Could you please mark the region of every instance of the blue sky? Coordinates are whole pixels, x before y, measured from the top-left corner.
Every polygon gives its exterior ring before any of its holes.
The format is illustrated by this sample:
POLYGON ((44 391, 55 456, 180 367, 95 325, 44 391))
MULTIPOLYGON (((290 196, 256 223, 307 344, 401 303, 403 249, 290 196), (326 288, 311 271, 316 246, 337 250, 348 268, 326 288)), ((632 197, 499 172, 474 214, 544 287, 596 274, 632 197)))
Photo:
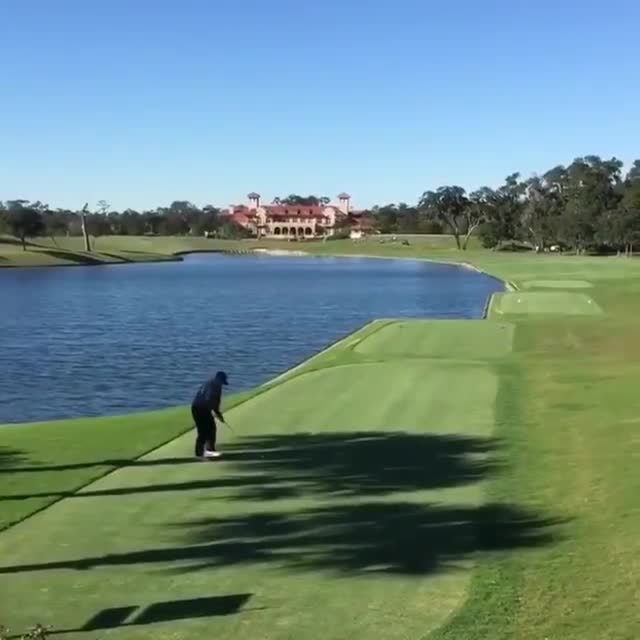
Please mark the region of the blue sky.
POLYGON ((25 0, 0 2, 0 149, 0 199, 41 199, 52 206, 77 207, 105 198, 114 207, 152 208, 179 199, 222 205, 244 200, 247 192, 257 189, 265 198, 292 193, 334 195, 347 189, 358 207, 395 201, 415 202, 424 190, 451 183, 470 189, 498 183, 516 169, 527 175, 586 154, 618 157, 627 163, 640 156, 640 36, 640 3, 635 0, 601 2, 566 0, 527 2, 523 0, 332 0, 296 2, 289 0, 25 0))

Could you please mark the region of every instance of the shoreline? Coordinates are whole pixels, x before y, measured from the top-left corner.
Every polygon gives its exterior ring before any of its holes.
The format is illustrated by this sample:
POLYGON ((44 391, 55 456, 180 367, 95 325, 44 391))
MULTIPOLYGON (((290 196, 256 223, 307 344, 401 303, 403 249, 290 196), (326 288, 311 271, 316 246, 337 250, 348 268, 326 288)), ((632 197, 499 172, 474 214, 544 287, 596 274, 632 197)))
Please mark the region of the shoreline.
MULTIPOLYGON (((176 253, 142 260, 135 260, 123 259, 121 260, 109 259, 102 261, 98 260, 84 263, 82 262, 68 262, 45 264, 2 264, 0 261, 0 272, 3 270, 28 269, 30 270, 35 269, 65 268, 86 267, 98 267, 128 265, 155 264, 177 262, 182 262, 184 261, 180 253, 176 253)), ((209 251, 204 252, 209 253, 209 251)))
MULTIPOLYGON (((395 321, 394 318, 373 318, 355 330, 341 337, 314 354, 295 364, 273 378, 253 388, 229 396, 230 404, 224 411, 230 410, 259 395, 264 392, 304 373, 304 369, 318 359, 351 340, 358 342, 357 336, 379 324, 378 330, 395 321)), ((294 257, 320 257, 393 260, 427 262, 465 269, 489 277, 498 282, 508 291, 517 290, 517 286, 469 263, 410 256, 380 256, 361 254, 338 254, 288 253, 283 249, 276 254, 265 254, 276 257, 286 255, 294 257)), ((95 420, 112 419, 179 410, 187 407, 187 405, 176 405, 154 409, 146 409, 119 414, 94 416, 73 416, 26 422, 0 423, 0 429, 40 424, 46 425, 77 420, 95 420)), ((185 255, 205 253, 227 253, 234 254, 234 250, 212 249, 199 250, 195 249, 176 252, 166 259, 106 263, 39 265, 29 265, 24 267, 13 265, 4 268, 40 268, 78 266, 102 266, 170 262, 182 262, 185 255)), ((478 319, 488 321, 495 293, 491 293, 487 298, 478 319)), ((264 253, 253 249, 235 255, 247 255, 264 253)), ((438 318, 422 318, 438 323, 438 318)), ((185 432, 192 428, 191 425, 185 432)))

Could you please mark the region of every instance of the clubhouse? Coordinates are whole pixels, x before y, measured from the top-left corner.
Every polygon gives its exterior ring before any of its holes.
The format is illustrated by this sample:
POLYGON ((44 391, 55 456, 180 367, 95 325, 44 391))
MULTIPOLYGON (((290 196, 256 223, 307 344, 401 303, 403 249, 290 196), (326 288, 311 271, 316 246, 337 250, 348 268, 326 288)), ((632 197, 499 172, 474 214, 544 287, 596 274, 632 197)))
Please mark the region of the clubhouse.
POLYGON ((333 236, 338 230, 347 229, 353 239, 375 232, 373 224, 361 211, 354 211, 351 207, 351 196, 345 192, 337 196, 337 203, 305 205, 294 205, 275 202, 269 205, 261 204, 260 195, 253 192, 247 195, 248 204, 230 205, 226 214, 232 221, 248 230, 257 238, 297 240, 307 240, 333 236))

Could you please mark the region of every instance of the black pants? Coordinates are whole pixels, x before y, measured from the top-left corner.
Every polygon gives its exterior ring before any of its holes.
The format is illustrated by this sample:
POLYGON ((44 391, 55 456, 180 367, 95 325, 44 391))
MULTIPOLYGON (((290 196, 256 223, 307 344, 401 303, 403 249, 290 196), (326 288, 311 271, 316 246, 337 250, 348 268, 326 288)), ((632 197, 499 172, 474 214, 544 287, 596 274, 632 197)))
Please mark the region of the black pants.
POLYGON ((216 424, 210 409, 196 405, 192 405, 191 410, 197 431, 197 435, 195 443, 195 456, 203 456, 205 444, 209 450, 215 450, 216 438, 216 424))

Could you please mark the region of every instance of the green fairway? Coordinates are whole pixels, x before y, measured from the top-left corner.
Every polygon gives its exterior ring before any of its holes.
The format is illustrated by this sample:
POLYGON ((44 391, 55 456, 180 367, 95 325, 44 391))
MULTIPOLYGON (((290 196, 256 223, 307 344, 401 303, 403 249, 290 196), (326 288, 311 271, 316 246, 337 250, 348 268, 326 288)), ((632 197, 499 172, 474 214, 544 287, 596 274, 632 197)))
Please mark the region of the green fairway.
MULTIPOLYGON (((191 638, 207 633, 231 639, 239 633, 267 638, 317 638, 318 606, 322 602, 324 638, 371 637, 382 624, 390 624, 385 638, 417 637, 438 626, 463 602, 476 555, 488 544, 476 529, 526 519, 512 539, 491 535, 491 546, 510 548, 535 546, 546 538, 545 523, 509 504, 487 505, 483 486, 498 469, 500 446, 492 437, 498 377, 489 366, 452 363, 437 368, 399 349, 387 362, 352 361, 345 346, 344 363, 301 373, 228 411, 238 436, 223 432, 227 460, 218 464, 190 462, 193 434, 182 437, 87 487, 5 532, 0 538, 1 601, 8 604, 10 626, 20 629, 36 619, 51 621, 59 629, 79 629, 100 611, 137 606, 143 609, 159 602, 250 594, 245 614, 159 622, 109 632, 123 638, 174 638, 177 630, 191 638), (468 391, 458 402, 447 402, 447 390, 460 383, 468 391)), ((39 499, 61 497, 57 486, 40 486, 39 499)), ((51 474, 34 466, 25 475, 51 474)))
POLYGON ((590 282, 579 280, 533 280, 522 283, 522 289, 562 289, 566 290, 577 289, 585 289, 590 288, 593 286, 590 282))
POLYGON ((0 267, 86 266, 92 266, 108 264, 122 264, 134 262, 142 262, 165 261, 174 257, 161 246, 154 247, 148 246, 146 252, 135 249, 137 242, 117 241, 106 241, 93 246, 93 250, 89 252, 83 251, 82 238, 59 238, 54 241, 48 238, 39 238, 34 242, 28 242, 25 252, 15 239, 0 236, 0 267))
MULTIPOLYGON (((458 253, 453 238, 447 235, 399 236, 396 241, 384 237, 354 242, 350 240, 293 242, 270 240, 219 240, 188 236, 102 236, 91 240, 92 249, 90 253, 84 251, 83 239, 79 237, 37 238, 27 243, 27 250, 23 251, 19 242, 14 238, 0 236, 0 267, 59 266, 87 266, 105 264, 167 260, 186 253, 224 250, 229 251, 251 251, 258 248, 302 251, 320 255, 332 255, 338 253, 350 255, 363 254, 386 257, 433 257, 434 251, 439 257, 454 258, 458 253), (401 243, 404 238, 409 240, 408 246, 401 243)), ((474 239, 469 246, 476 247, 478 242, 474 239)))
POLYGON ((594 315, 601 314, 602 310, 592 298, 584 294, 566 291, 562 292, 514 292, 495 295, 489 312, 497 317, 519 315, 524 316, 532 314, 580 315, 594 315))
MULTIPOLYGON (((134 416, 0 427, 0 524, 15 524, 0 533, 0 622, 19 632, 37 622, 54 625, 60 638, 160 638, 189 640, 202 637, 284 639, 395 638, 423 640, 630 640, 640 637, 636 603, 640 587, 640 534, 637 382, 640 377, 640 260, 503 254, 473 250, 465 257, 478 267, 515 284, 518 290, 496 296, 487 321, 378 321, 272 383, 226 403, 233 433, 221 426, 221 446, 227 457, 219 463, 193 463, 189 414, 184 408, 134 416)), ((313 252, 454 259, 458 254, 446 248, 338 242, 312 246, 313 252)))
POLYGON ((512 349, 514 325, 508 323, 462 320, 443 320, 438 322, 425 321, 396 322, 383 327, 362 340, 354 347, 355 353, 378 357, 390 357, 403 355, 407 357, 432 357, 453 359, 457 358, 476 359, 492 359, 506 356, 512 349))
POLYGON ((2 480, 2 507, 0 511, 0 530, 60 498, 72 493, 85 484, 167 441, 171 440, 189 428, 192 418, 184 408, 166 411, 105 419, 80 419, 51 424, 8 425, 0 428, 0 472, 2 480))

